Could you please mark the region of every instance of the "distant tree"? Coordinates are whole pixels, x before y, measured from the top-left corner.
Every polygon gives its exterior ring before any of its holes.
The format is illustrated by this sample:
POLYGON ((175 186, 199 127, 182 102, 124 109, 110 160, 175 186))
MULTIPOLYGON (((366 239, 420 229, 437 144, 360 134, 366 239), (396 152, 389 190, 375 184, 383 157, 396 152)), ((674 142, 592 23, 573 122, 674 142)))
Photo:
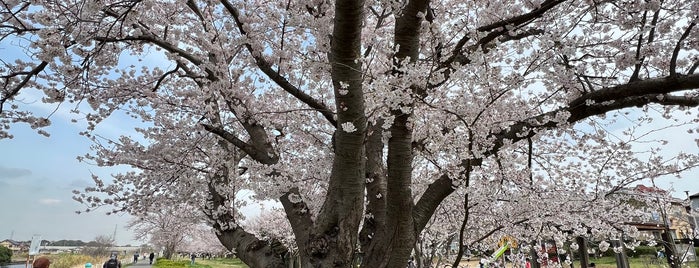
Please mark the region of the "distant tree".
MULTIPOLYGON (((87 243, 80 240, 58 240, 56 241, 51 242, 49 241, 45 241, 50 243, 50 245, 57 246, 85 246, 86 244, 87 243)), ((42 245, 44 245, 44 242, 42 242, 42 245)))
POLYGON ((9 248, 2 246, 0 246, 0 263, 7 263, 11 261, 12 253, 12 252, 9 248))
POLYGON ((148 212, 129 222, 128 226, 134 233, 134 237, 138 239, 147 239, 154 246, 163 250, 165 258, 170 259, 175 252, 182 246, 182 244, 189 235, 194 226, 199 223, 201 218, 188 212, 192 210, 182 206, 171 207, 152 212, 148 212))
POLYGON ((86 244, 83 253, 92 256, 106 256, 110 253, 110 248, 114 246, 114 240, 112 237, 105 235, 100 235, 95 238, 95 241, 91 241, 86 244))
POLYGON ((213 229, 208 226, 204 224, 200 224, 193 227, 190 231, 190 235, 186 239, 183 245, 182 249, 183 249, 189 252, 207 253, 215 255, 222 256, 226 254, 230 251, 224 247, 222 243, 218 240, 215 233, 213 229))
POLYGON ((298 253, 295 239, 292 228, 288 221, 285 220, 283 209, 272 209, 266 210, 256 217, 252 218, 244 223, 243 225, 259 238, 271 244, 281 243, 283 245, 294 255, 298 253))

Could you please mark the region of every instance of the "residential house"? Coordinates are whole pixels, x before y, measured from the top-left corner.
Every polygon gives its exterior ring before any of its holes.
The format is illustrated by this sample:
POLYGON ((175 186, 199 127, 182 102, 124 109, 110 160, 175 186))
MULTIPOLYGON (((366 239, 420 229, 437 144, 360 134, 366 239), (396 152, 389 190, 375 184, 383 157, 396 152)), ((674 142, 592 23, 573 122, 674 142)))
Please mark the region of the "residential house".
POLYGON ((17 241, 9 239, 5 239, 7 240, 0 241, 0 246, 3 246, 9 249, 14 253, 23 251, 27 251, 29 247, 28 243, 24 242, 17 241))
MULTIPOLYGON (((644 206, 651 214, 651 219, 634 219, 630 224, 636 227, 640 231, 648 234, 659 241, 666 225, 669 227, 672 240, 685 239, 692 237, 693 230, 687 210, 685 200, 672 197, 666 191, 656 187, 650 187, 643 185, 638 185, 626 190, 625 193, 637 196, 641 199, 650 200, 650 204, 644 206)), ((699 198, 696 203, 699 205, 699 198)))
MULTIPOLYGON (((699 193, 697 193, 692 195, 688 195, 688 199, 689 203, 686 209, 688 216, 688 221, 692 228, 692 230, 697 230, 699 227, 699 193)), ((699 240, 699 233, 695 233, 693 232, 691 237, 695 240, 699 240)), ((699 241, 695 241, 696 245, 699 241)), ((688 194, 688 190, 686 193, 688 194)))

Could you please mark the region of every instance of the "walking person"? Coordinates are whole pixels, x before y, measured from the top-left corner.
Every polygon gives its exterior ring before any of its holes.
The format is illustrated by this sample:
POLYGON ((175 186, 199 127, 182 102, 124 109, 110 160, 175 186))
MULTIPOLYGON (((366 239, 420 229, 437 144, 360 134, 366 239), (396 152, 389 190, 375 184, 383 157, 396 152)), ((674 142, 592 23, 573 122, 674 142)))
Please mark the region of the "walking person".
POLYGON ((149 255, 149 264, 153 265, 151 264, 153 264, 153 260, 155 256, 155 255, 152 251, 149 255))
POLYGON ((195 263, 196 254, 195 253, 191 253, 191 265, 194 265, 195 263))
POLYGON ((103 264, 103 268, 121 268, 121 262, 117 260, 117 255, 116 253, 112 253, 110 256, 110 259, 103 264))

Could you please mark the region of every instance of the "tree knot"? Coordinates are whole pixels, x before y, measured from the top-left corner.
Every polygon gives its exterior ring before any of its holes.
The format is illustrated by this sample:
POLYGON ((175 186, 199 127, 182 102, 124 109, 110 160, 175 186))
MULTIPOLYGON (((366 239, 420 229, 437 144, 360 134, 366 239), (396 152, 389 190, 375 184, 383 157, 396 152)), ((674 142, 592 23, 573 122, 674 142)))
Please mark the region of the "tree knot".
POLYGON ((309 243, 309 252, 311 256, 318 257, 322 257, 326 255, 328 251, 328 243, 329 245, 327 238, 324 236, 318 236, 320 237, 315 237, 310 240, 309 243))

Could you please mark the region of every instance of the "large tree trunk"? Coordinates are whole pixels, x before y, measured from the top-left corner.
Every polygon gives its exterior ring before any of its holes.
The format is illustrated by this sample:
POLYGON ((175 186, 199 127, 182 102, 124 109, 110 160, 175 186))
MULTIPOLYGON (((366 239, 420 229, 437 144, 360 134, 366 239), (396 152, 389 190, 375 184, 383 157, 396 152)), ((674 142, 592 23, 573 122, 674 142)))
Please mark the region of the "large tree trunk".
POLYGON ((362 65, 360 60, 361 35, 364 7, 363 1, 339 0, 336 4, 330 55, 331 74, 335 95, 338 127, 334 135, 335 140, 334 149, 335 153, 327 195, 309 238, 307 252, 312 266, 321 268, 340 267, 350 267, 353 260, 360 223, 363 215, 365 184, 365 154, 364 147, 367 131, 367 120, 365 114, 364 96, 362 84, 362 65))
POLYGON ((612 246, 621 249, 621 252, 615 254, 616 264, 617 264, 617 268, 630 268, 627 256, 624 249, 623 242, 619 240, 612 240, 612 246))
MULTIPOLYGON (((412 177, 412 162, 413 158, 412 147, 412 129, 409 125, 410 118, 413 114, 392 106, 392 113, 394 121, 390 129, 391 135, 388 142, 387 169, 386 220, 383 230, 376 230, 376 235, 363 262, 363 266, 381 268, 385 267, 396 268, 403 268, 407 266, 411 252, 421 228, 416 228, 413 213, 413 198, 411 189, 412 177)), ((394 35, 395 45, 399 48, 394 58, 395 65, 393 75, 401 76, 400 64, 405 58, 413 62, 418 60, 419 40, 419 27, 422 19, 417 14, 426 12, 428 1, 422 1, 409 1, 402 13, 396 20, 394 35)), ((415 91, 417 87, 412 88, 398 88, 394 90, 401 91, 410 90, 415 91)), ((400 106, 412 107, 412 103, 401 103, 400 106)))
POLYGON ((666 258, 670 268, 679 268, 681 261, 678 256, 675 249, 675 244, 673 239, 671 233, 672 232, 667 224, 665 224, 663 233, 661 234, 665 251, 666 258))
POLYGON ((578 245, 578 251, 580 255, 580 266, 581 268, 585 268, 589 267, 589 260, 587 242, 585 238, 583 237, 578 237, 576 238, 576 242, 578 245))

